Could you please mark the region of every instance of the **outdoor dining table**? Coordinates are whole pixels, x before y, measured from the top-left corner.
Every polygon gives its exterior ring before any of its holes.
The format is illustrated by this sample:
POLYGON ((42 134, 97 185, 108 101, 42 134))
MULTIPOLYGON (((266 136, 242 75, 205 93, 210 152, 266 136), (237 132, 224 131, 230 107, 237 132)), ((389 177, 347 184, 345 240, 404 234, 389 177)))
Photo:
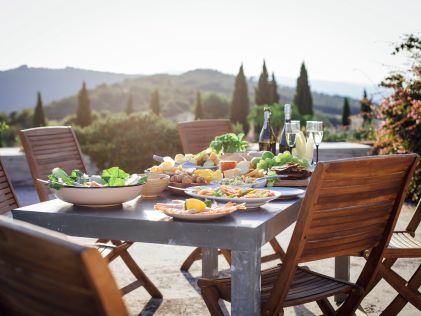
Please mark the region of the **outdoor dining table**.
POLYGON ((158 199, 137 199, 120 205, 108 207, 84 207, 71 204, 56 199, 15 209, 12 212, 14 218, 66 234, 74 236, 115 240, 128 240, 138 242, 199 247, 203 248, 202 277, 217 278, 218 270, 218 249, 230 249, 232 254, 231 274, 232 278, 232 290, 231 314, 244 316, 260 314, 260 299, 261 247, 296 221, 302 198, 284 201, 280 200, 274 201, 259 208, 239 211, 219 219, 211 221, 186 221, 173 219, 153 209, 155 202, 165 202, 175 198, 164 192, 158 199))

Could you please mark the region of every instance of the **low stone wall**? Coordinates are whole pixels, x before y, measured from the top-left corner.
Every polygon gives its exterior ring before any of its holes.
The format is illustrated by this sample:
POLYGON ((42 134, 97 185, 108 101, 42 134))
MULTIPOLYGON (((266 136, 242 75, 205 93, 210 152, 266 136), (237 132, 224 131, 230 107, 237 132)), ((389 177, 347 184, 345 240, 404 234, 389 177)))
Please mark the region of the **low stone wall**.
MULTIPOLYGON (((25 154, 20 148, 0 148, 0 157, 2 160, 14 186, 24 186, 33 184, 25 154)), ((333 143, 321 143, 319 150, 319 161, 324 161, 347 158, 365 156, 370 154, 371 147, 367 145, 353 143, 339 142, 333 143)), ((84 160, 90 173, 94 173, 98 170, 91 162, 90 158, 84 154, 84 160)))

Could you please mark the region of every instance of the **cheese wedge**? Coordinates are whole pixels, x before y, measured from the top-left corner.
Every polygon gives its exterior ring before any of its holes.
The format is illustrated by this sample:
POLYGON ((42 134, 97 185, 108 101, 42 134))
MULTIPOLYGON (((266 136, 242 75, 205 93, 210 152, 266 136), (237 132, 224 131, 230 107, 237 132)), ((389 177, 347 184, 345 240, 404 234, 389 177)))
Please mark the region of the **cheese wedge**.
POLYGON ((233 178, 241 175, 242 173, 241 169, 237 168, 233 168, 235 169, 231 169, 224 171, 224 177, 227 178, 233 178))

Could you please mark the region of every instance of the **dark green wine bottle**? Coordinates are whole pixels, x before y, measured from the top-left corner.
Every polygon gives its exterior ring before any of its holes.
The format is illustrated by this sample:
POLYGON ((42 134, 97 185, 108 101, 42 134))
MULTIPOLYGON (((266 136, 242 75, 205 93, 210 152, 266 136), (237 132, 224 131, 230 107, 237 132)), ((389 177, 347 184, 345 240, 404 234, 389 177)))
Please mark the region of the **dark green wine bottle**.
MULTIPOLYGON (((279 138, 279 153, 283 153, 285 151, 289 151, 289 147, 286 139, 285 128, 285 124, 282 128, 279 138)), ((291 121, 291 105, 289 104, 285 104, 284 107, 284 113, 285 123, 286 123, 292 122, 291 121)))

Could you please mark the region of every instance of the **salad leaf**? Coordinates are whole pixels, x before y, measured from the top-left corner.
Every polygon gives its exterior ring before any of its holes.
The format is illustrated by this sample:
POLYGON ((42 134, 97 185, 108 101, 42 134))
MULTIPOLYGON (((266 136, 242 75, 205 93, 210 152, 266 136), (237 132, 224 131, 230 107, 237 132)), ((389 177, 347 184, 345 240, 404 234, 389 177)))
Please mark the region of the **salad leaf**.
POLYGON ((228 153, 241 152, 245 152, 247 148, 247 141, 243 140, 244 136, 244 132, 237 135, 233 133, 228 133, 215 137, 213 141, 211 142, 209 147, 214 151, 218 153, 223 153, 221 152, 228 153))

